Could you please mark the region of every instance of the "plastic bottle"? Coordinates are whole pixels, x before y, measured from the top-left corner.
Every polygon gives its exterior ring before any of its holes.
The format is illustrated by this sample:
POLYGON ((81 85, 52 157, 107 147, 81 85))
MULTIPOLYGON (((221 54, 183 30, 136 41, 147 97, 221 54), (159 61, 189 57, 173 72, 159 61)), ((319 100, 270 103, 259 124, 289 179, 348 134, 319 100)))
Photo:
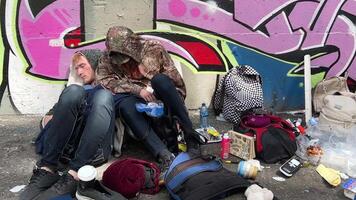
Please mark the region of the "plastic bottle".
POLYGON ((227 159, 229 155, 230 151, 230 139, 228 133, 225 133, 222 138, 221 145, 221 155, 220 155, 222 159, 227 159))
POLYGON ((208 114, 208 109, 205 103, 202 103, 202 105, 200 109, 200 127, 206 129, 208 126, 208 118, 209 112, 208 114))

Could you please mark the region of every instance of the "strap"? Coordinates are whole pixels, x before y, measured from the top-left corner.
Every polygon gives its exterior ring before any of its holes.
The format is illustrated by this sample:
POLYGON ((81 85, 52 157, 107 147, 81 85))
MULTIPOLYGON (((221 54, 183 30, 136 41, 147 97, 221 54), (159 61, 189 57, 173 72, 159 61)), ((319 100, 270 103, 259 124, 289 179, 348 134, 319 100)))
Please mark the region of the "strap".
MULTIPOLYGON (((216 160, 213 160, 208 162, 204 161, 204 163, 199 163, 190 167, 187 168, 179 173, 175 176, 173 176, 170 180, 166 182, 166 187, 173 191, 188 179, 190 178, 190 177, 205 171, 217 171, 221 169, 222 167, 222 163, 216 160)), ((168 174, 167 178, 169 176, 168 174)))

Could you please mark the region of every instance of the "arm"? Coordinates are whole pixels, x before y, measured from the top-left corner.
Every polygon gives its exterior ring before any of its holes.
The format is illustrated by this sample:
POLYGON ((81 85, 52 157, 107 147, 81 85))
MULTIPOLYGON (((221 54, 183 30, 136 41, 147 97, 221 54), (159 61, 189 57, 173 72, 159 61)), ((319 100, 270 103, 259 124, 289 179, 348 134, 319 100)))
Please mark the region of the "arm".
POLYGON ((186 92, 184 81, 178 71, 174 65, 173 61, 168 53, 161 44, 152 42, 148 42, 144 45, 142 63, 139 67, 142 74, 148 79, 152 79, 155 74, 161 73, 167 75, 173 82, 176 88, 183 98, 185 98, 186 92))
POLYGON ((138 95, 140 95, 140 93, 143 88, 143 87, 133 83, 125 76, 123 72, 118 69, 114 69, 107 54, 105 54, 100 60, 98 66, 96 70, 96 84, 100 84, 114 93, 127 93, 125 92, 132 93, 138 95))

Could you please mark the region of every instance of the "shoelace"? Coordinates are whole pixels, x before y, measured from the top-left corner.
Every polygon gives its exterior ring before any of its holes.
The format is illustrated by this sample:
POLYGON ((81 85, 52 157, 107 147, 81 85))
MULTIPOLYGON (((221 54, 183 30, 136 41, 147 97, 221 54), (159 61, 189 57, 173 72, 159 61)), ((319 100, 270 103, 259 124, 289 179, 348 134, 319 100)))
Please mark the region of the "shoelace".
POLYGON ((58 190, 63 187, 67 186, 69 182, 70 183, 73 182, 71 175, 67 174, 63 175, 53 186, 54 188, 58 190))

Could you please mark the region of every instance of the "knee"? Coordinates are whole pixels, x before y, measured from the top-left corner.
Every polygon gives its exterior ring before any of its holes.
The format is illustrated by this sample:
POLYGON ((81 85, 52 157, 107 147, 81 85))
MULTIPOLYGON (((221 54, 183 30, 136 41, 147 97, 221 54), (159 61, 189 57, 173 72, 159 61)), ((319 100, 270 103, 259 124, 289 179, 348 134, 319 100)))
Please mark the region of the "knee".
POLYGON ((92 105, 94 109, 96 108, 100 108, 98 109, 104 108, 108 110, 113 111, 114 109, 114 102, 112 93, 107 90, 103 89, 99 89, 101 90, 96 91, 94 96, 93 99, 93 105, 92 105))
POLYGON ((167 75, 161 74, 157 74, 152 78, 151 83, 152 87, 155 89, 168 90, 172 89, 171 86, 173 86, 172 81, 167 75))
POLYGON ((85 92, 83 87, 76 85, 71 85, 67 87, 63 90, 63 91, 60 97, 60 100, 63 104, 68 105, 79 104, 83 99, 85 95, 85 92))
POLYGON ((135 97, 129 97, 125 99, 121 102, 120 103, 118 107, 119 112, 120 116, 124 116, 124 117, 129 115, 132 114, 134 113, 132 112, 136 112, 136 104, 135 106, 136 102, 137 102, 135 97))

